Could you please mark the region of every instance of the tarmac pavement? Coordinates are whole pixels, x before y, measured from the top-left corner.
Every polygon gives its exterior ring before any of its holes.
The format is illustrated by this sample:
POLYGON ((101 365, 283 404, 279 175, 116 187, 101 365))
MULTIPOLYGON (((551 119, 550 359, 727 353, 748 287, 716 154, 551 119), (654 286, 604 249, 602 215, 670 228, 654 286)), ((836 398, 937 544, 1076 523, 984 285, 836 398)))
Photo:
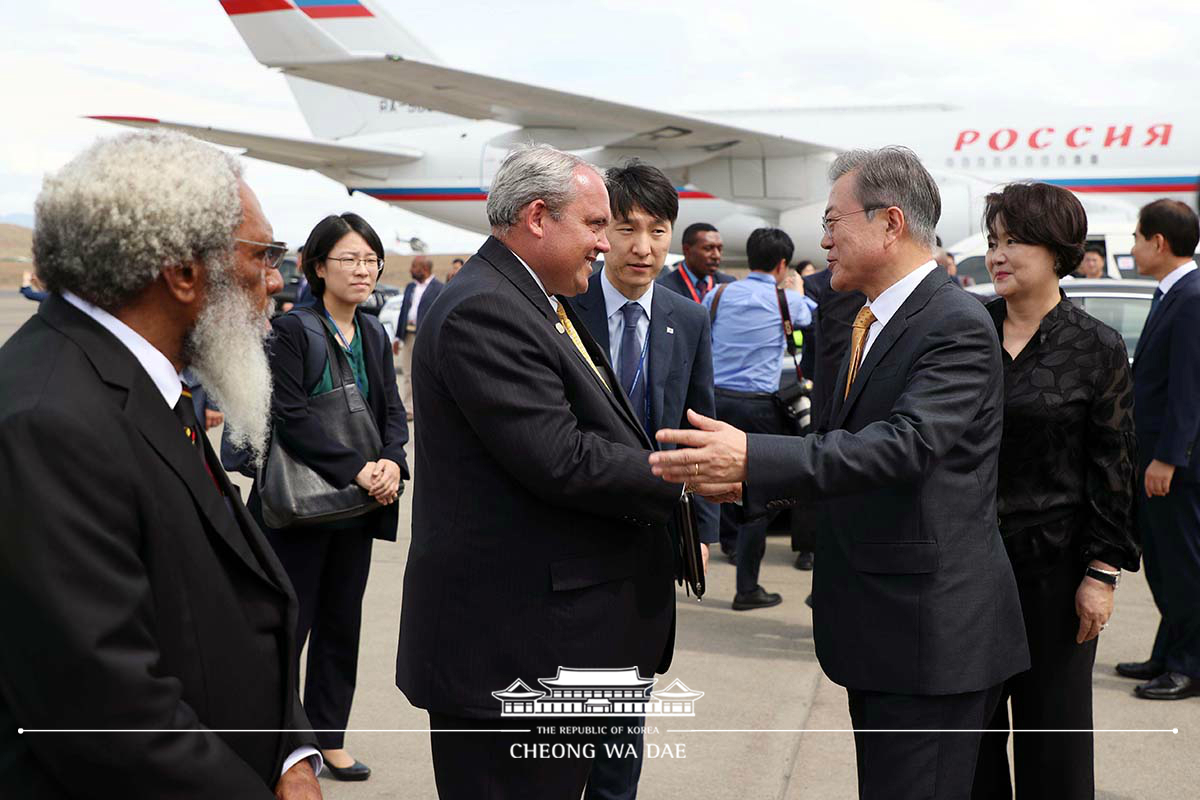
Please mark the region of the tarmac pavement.
MULTIPOLYGON (((697 700, 695 717, 648 718, 647 746, 658 745, 659 757, 646 759, 640 786, 641 798, 825 800, 856 797, 854 750, 844 690, 825 678, 814 655, 810 611, 803 602, 811 587, 811 574, 793 569, 787 538, 771 536, 763 564, 761 584, 784 595, 783 605, 759 611, 732 612, 734 568, 717 552, 710 565, 708 594, 700 604, 679 593, 677 642, 672 669, 657 682, 663 688, 676 678, 705 696, 697 700)), ((1124 576, 1112 621, 1100 640, 1095 673, 1095 723, 1098 730, 1142 731, 1178 728, 1178 732, 1097 732, 1096 737, 1097 797, 1106 800, 1192 800, 1200 795, 1200 698, 1168 703, 1139 700, 1132 696, 1133 682, 1114 675, 1115 662, 1147 657, 1159 618, 1141 572, 1124 576)), ((411 485, 403 497, 397 543, 376 542, 365 600, 357 691, 349 727, 390 732, 353 732, 347 735, 347 749, 374 770, 368 782, 353 784, 321 779, 325 796, 334 800, 435 797, 426 713, 410 706, 393 681, 403 575, 409 539, 411 485)), ((36 307, 15 293, 0 295, 0 342, 4 341, 36 307)), ((465 502, 487 503, 487 498, 464 498, 465 502)))

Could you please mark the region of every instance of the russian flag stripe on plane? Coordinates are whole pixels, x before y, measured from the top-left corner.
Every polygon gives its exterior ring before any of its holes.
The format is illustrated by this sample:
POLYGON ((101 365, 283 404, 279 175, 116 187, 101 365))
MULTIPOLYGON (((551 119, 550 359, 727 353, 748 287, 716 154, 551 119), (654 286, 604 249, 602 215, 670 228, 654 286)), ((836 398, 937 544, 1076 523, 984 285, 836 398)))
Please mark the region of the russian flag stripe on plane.
POLYGON ((289 10, 293 7, 285 0, 221 0, 222 8, 231 16, 243 14, 273 11, 284 11, 289 10))
MULTIPOLYGON (((353 190, 362 192, 377 199, 394 202, 402 201, 413 202, 486 200, 487 192, 481 187, 397 187, 395 188, 358 188, 353 190)), ((680 199, 714 199, 713 195, 700 191, 679 189, 680 199)))
POLYGON ((311 18, 373 17, 372 13, 357 0, 293 0, 300 9, 311 18))

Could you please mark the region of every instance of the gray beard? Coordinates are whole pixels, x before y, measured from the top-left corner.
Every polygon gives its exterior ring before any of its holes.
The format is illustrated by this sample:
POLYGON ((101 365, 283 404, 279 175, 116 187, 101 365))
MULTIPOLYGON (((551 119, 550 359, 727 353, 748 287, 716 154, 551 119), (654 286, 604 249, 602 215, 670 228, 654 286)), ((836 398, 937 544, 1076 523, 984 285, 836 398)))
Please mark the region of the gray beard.
POLYGON ((187 338, 186 347, 191 367, 224 415, 227 435, 235 446, 249 452, 253 463, 260 464, 265 454, 270 432, 272 380, 265 342, 270 331, 268 314, 258 312, 248 293, 228 279, 230 271, 216 272, 210 269, 209 299, 187 338))

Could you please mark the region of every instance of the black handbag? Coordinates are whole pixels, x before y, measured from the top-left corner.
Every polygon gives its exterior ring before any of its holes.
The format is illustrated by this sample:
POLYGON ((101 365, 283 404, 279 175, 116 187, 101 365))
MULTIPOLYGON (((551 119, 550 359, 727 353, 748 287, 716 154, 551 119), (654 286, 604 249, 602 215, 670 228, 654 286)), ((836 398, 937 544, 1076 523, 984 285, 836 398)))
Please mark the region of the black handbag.
MULTIPOLYGON (((258 484, 264 522, 273 529, 311 525, 356 517, 380 508, 380 504, 355 482, 338 489, 288 450, 273 431, 265 461, 258 470, 258 484)), ((309 413, 320 420, 331 437, 349 446, 368 460, 376 460, 382 449, 381 437, 371 410, 363 400, 345 353, 334 339, 327 325, 323 325, 333 390, 308 398, 309 413)))

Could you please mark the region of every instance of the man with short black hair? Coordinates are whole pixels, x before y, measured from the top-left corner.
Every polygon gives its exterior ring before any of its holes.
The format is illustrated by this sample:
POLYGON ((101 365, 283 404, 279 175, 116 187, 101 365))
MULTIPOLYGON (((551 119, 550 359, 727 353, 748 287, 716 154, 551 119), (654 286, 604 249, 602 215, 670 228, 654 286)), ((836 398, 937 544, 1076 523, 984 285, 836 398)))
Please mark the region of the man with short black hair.
POLYGON ((465 261, 461 258, 454 258, 452 262, 447 274, 446 281, 447 283, 455 277, 464 265, 465 261))
MULTIPOLYGON (((781 229, 761 228, 752 232, 746 245, 750 273, 745 279, 719 287, 703 301, 712 319, 713 364, 716 393, 716 418, 742 429, 762 433, 787 434, 790 424, 776 396, 780 381, 780 360, 786 348, 782 314, 785 306, 792 326, 801 327, 811 325, 813 304, 800 291, 780 289, 789 272, 788 266, 794 250, 790 237, 781 229)), ((722 528, 732 535, 736 555, 737 585, 732 607, 736 610, 749 610, 774 606, 782 601, 780 594, 767 592, 758 582, 761 561, 764 554, 767 529, 774 513, 749 520, 735 504, 722 505, 722 528)))
POLYGON ((1200 234, 1198 216, 1185 203, 1164 199, 1150 203, 1140 211, 1132 252, 1138 272, 1159 282, 1133 358, 1134 417, 1139 455, 1139 491, 1135 495, 1148 582, 1162 617, 1149 660, 1116 665, 1118 674, 1145 681, 1134 692, 1143 699, 1176 700, 1200 694, 1200 402, 1200 277, 1194 257, 1200 234))
POLYGON ((1086 248, 1082 262, 1079 269, 1080 277, 1091 279, 1098 279, 1106 277, 1105 264, 1105 257, 1104 250, 1100 247, 1096 245, 1091 245, 1086 248))
MULTIPOLYGON (((649 437, 662 427, 686 427, 686 408, 714 409, 712 359, 709 318, 702 307, 654 283, 668 255, 673 223, 678 211, 678 194, 665 173, 653 166, 634 160, 623 166, 609 169, 604 175, 613 219, 607 230, 611 249, 606 255, 603 269, 590 276, 588 291, 569 300, 601 348, 606 352, 649 437)), ((643 735, 627 732, 604 739, 622 753, 632 744, 635 757, 608 756, 599 747, 585 796, 589 800, 634 799, 642 762, 643 735)), ((708 544, 717 542, 718 507, 698 497, 694 501, 704 560, 708 560, 708 544)), ((612 722, 640 728, 645 719, 617 719, 612 722)))
POLYGON ((684 260, 677 269, 658 278, 660 284, 700 304, 715 286, 737 280, 734 276, 719 271, 723 252, 723 241, 716 227, 709 223, 698 222, 690 224, 684 231, 681 240, 684 260))
POLYGON ((411 281, 405 288, 392 351, 400 356, 403 378, 401 382, 401 399, 410 421, 414 418, 413 409, 414 382, 412 361, 417 334, 424 314, 440 293, 444 284, 433 275, 433 261, 428 255, 418 254, 413 257, 410 268, 411 281))

